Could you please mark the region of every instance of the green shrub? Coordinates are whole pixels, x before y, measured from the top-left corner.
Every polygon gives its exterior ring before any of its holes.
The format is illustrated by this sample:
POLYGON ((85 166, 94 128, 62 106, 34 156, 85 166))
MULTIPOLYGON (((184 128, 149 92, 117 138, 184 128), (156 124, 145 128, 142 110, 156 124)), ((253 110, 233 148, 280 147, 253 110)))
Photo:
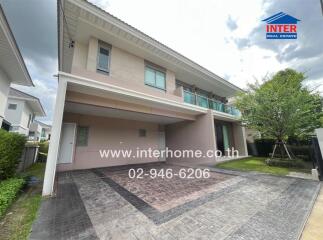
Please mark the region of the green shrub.
POLYGON ((0 129, 0 180, 3 180, 14 176, 16 171, 17 166, 21 157, 26 141, 26 137, 22 135, 15 133, 10 133, 0 129))
POLYGON ((266 160, 266 164, 270 166, 286 167, 291 168, 305 168, 305 166, 302 160, 300 159, 283 159, 277 158, 269 159, 271 158, 267 159, 266 160))
POLYGON ((43 141, 45 142, 40 142, 39 145, 39 152, 46 153, 48 153, 49 142, 47 141, 43 141))
POLYGON ((0 217, 4 214, 13 201, 17 195, 19 191, 23 186, 24 184, 24 180, 20 178, 12 178, 10 179, 5 180, 1 182, 0 183, 0 217))
POLYGON ((46 162, 47 158, 47 153, 44 153, 40 152, 39 151, 38 156, 37 162, 46 162))

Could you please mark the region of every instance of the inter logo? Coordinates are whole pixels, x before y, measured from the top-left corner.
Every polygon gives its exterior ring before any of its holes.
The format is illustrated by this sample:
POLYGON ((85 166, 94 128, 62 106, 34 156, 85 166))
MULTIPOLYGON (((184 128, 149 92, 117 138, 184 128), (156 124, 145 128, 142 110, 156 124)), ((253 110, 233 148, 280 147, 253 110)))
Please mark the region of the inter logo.
POLYGON ((267 22, 266 29, 266 39, 297 39, 297 22, 300 21, 300 20, 293 17, 285 13, 281 12, 263 20, 261 20, 267 22))

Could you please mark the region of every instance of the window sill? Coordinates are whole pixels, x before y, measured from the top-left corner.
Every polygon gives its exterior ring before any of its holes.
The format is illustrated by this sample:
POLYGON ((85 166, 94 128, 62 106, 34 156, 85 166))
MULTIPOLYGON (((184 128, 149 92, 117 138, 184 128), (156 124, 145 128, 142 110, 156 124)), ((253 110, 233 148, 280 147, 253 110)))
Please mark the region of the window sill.
POLYGON ((153 85, 145 83, 145 85, 153 88, 158 90, 163 91, 166 93, 166 89, 157 87, 153 85))
POLYGON ((97 69, 97 73, 104 74, 104 75, 108 75, 109 77, 110 73, 110 72, 105 70, 99 69, 97 69))

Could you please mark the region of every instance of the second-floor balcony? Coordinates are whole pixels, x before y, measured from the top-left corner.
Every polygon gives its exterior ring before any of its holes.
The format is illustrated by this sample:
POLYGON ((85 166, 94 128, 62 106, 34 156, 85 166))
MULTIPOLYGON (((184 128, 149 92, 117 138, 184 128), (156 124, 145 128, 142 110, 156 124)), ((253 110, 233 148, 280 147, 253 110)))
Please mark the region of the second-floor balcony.
POLYGON ((212 99, 184 90, 184 102, 191 104, 197 105, 202 107, 207 108, 221 112, 227 113, 235 116, 239 116, 241 115, 240 111, 236 108, 232 106, 228 105, 216 100, 212 99))

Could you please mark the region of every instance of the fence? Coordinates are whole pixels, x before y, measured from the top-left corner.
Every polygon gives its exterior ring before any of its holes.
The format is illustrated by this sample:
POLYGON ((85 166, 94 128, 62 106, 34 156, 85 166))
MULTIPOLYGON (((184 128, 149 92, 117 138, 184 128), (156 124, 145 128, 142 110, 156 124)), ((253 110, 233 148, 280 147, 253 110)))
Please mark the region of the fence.
POLYGON ((21 159, 19 164, 18 167, 17 171, 19 172, 23 171, 31 165, 37 161, 38 153, 39 146, 25 146, 24 150, 23 151, 21 159))

